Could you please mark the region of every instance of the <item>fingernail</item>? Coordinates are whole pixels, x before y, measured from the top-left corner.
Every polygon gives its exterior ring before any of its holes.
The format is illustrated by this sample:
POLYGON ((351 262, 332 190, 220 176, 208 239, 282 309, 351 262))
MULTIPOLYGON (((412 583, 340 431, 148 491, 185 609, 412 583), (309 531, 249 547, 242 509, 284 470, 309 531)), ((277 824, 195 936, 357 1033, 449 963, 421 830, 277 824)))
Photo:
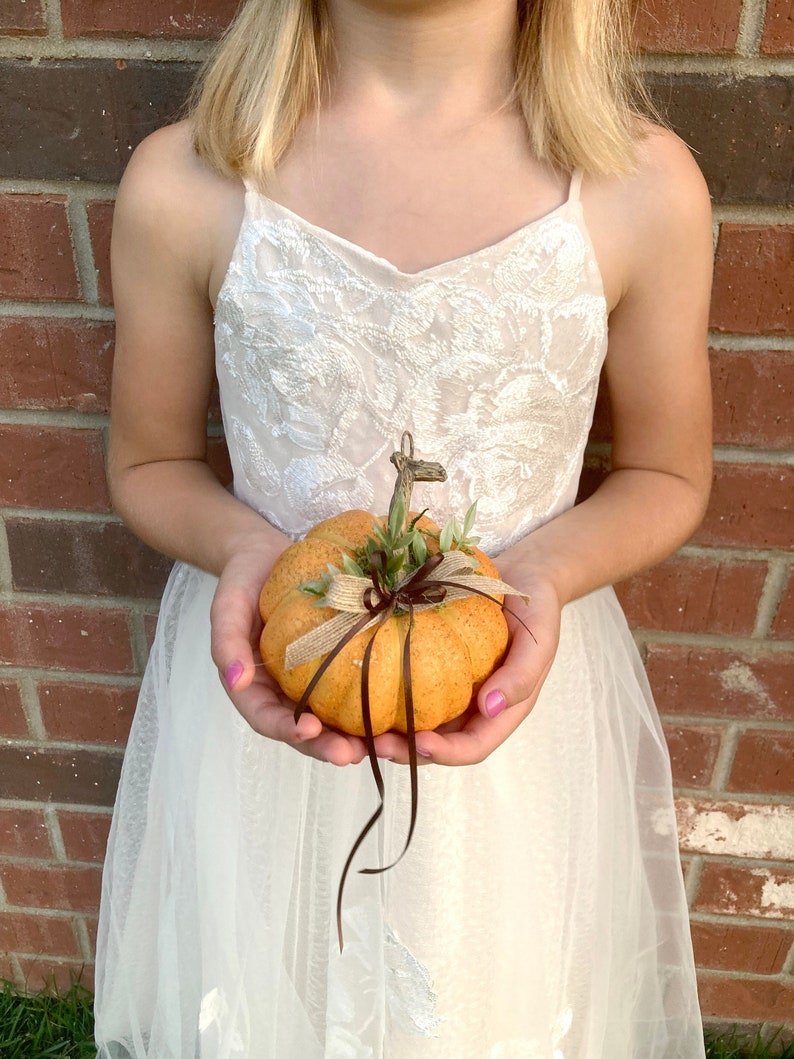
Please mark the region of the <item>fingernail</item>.
POLYGON ((419 755, 426 758, 431 758, 432 756, 431 752, 424 750, 417 746, 416 750, 419 755))
POLYGON ((244 666, 240 661, 235 661, 228 666, 224 672, 224 680, 229 690, 232 690, 240 678, 244 670, 244 666))
POLYGON ((489 717, 493 718, 500 714, 506 708, 507 703, 503 694, 497 690, 491 690, 486 697, 485 703, 486 711, 489 717))

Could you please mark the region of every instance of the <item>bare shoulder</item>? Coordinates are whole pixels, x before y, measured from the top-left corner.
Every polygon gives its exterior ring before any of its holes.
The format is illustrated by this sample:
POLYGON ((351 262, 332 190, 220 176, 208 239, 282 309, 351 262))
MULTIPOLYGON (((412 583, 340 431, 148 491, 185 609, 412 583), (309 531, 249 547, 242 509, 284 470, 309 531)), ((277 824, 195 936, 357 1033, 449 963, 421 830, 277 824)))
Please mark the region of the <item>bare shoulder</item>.
POLYGON ((707 185, 689 147, 670 130, 646 122, 637 146, 636 167, 630 175, 592 178, 582 196, 593 238, 602 268, 610 307, 614 308, 639 278, 653 272, 654 263, 693 256, 711 258, 711 205, 707 185))
POLYGON ((238 215, 243 193, 241 182, 223 176, 210 169, 195 152, 191 127, 187 120, 163 128, 146 137, 134 151, 119 187, 114 224, 114 243, 131 239, 145 242, 151 247, 162 246, 163 251, 190 263, 194 269, 206 274, 212 268, 216 247, 223 241, 225 232, 238 215))

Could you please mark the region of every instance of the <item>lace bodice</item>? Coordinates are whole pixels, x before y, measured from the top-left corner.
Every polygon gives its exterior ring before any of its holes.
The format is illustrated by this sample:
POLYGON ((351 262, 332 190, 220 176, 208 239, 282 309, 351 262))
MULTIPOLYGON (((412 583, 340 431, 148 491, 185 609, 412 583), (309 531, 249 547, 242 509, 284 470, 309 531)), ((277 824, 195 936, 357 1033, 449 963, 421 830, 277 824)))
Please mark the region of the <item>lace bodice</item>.
POLYGON ((574 175, 566 203, 490 247, 412 274, 307 221, 249 187, 239 236, 216 306, 217 367, 223 416, 235 476, 234 493, 289 536, 300 537, 316 522, 351 507, 386 512, 394 481, 390 458, 406 428, 414 434, 418 456, 442 462, 450 475, 444 485, 417 486, 414 501, 440 521, 479 500, 477 526, 485 549, 495 554, 573 503, 606 346, 607 312, 600 275, 578 200, 579 173, 574 175))

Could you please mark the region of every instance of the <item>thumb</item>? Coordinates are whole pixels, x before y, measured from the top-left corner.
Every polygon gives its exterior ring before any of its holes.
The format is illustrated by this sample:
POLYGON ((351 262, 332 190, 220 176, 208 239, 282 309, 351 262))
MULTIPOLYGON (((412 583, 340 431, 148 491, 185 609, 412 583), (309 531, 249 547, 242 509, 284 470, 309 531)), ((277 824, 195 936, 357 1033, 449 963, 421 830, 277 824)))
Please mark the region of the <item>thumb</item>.
POLYGON ((513 638, 503 664, 484 682, 477 695, 477 707, 484 716, 494 718, 505 710, 535 698, 550 667, 551 662, 527 633, 518 632, 513 638))
POLYGON ((211 654, 228 691, 242 691, 250 685, 254 677, 256 661, 252 645, 258 639, 261 629, 257 600, 240 584, 226 584, 220 581, 210 610, 211 628, 211 654))

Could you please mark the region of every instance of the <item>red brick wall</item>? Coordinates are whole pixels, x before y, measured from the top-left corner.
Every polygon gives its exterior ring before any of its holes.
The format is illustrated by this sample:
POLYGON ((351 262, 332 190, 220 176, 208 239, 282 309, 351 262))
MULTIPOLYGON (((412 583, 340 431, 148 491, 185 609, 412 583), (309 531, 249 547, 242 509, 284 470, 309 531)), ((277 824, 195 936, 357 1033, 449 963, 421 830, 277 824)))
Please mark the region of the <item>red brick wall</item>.
MULTIPOLYGON (((5 0, 0 9, 0 475, 0 949, 0 973, 34 985, 53 968, 60 976, 91 962, 102 854, 120 759, 167 563, 136 542, 111 513, 103 470, 113 335, 107 238, 116 184, 134 143, 176 113, 198 61, 236 6, 233 0, 107 0, 5 0)), ((621 587, 670 739, 704 1013, 708 1019, 776 1024, 794 1022, 794 581, 790 571, 794 350, 791 279, 794 262, 794 211, 791 207, 793 15, 790 0, 650 0, 637 25, 650 83, 675 128, 696 148, 715 200, 716 278, 711 334, 716 412, 716 484, 709 515, 691 543, 658 569, 621 587)), ((597 418, 588 462, 594 473, 606 458, 607 413, 597 418)))

